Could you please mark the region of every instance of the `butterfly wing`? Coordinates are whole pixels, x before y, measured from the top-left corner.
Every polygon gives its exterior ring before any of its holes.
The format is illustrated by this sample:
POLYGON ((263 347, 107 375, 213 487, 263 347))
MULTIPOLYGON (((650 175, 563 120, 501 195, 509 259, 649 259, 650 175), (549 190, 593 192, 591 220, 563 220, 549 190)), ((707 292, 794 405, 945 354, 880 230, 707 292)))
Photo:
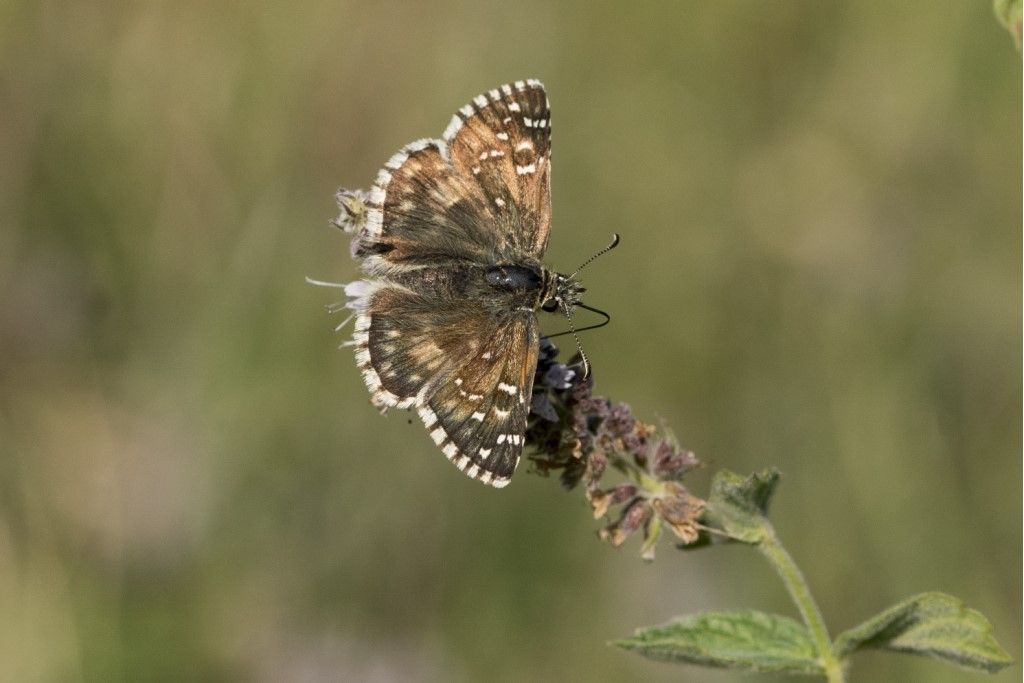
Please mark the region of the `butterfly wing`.
POLYGON ((459 174, 474 177, 488 205, 498 219, 500 241, 512 249, 539 258, 546 249, 551 219, 550 186, 550 116, 549 103, 543 86, 539 81, 531 79, 504 85, 476 97, 453 116, 443 136, 449 147, 452 161, 459 174))
POLYGON ((539 258, 546 248, 550 225, 550 115, 543 85, 537 80, 510 83, 473 99, 453 116, 441 140, 425 139, 410 144, 391 157, 379 174, 369 194, 366 226, 355 242, 353 254, 362 259, 365 271, 382 276, 407 268, 457 261, 488 263, 500 259, 517 261, 524 256, 539 258))
POLYGON ((442 449, 448 459, 467 475, 499 488, 507 485, 519 461, 524 444, 529 406, 539 347, 539 335, 536 317, 532 314, 514 316, 503 323, 478 356, 467 358, 448 378, 418 411, 432 438, 442 449))
POLYGON ((461 277, 482 279, 485 267, 499 263, 540 262, 550 232, 550 114, 543 84, 531 79, 505 85, 477 97, 454 115, 440 140, 424 139, 405 146, 384 165, 369 194, 366 226, 356 238, 352 251, 375 280, 360 282, 350 305, 358 311, 354 342, 358 364, 375 405, 381 407, 416 408, 433 440, 453 463, 470 476, 497 487, 506 485, 521 455, 540 337, 535 312, 516 307, 503 310, 463 287, 451 285, 461 277))
MULTIPOLYGON (((470 476, 497 487, 507 485, 521 454, 540 338, 534 313, 515 310, 499 316, 481 304, 455 298, 449 299, 406 286, 380 285, 367 295, 365 309, 357 316, 355 337, 357 363, 377 407, 416 408, 433 441, 453 463, 470 476)), ((423 272, 424 281, 430 281, 431 273, 423 272)))

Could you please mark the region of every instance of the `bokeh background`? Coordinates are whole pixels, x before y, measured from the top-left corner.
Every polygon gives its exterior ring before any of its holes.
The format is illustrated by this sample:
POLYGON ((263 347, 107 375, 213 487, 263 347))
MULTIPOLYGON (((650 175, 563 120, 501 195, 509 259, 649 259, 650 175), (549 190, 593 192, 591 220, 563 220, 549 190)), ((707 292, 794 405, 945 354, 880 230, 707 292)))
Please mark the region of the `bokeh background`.
MULTIPOLYGON (((733 674, 661 665, 606 647, 606 641, 688 611, 746 606, 794 614, 782 588, 755 552, 739 547, 680 554, 665 544, 652 566, 639 561, 635 542, 617 551, 599 542, 583 497, 523 469, 501 493, 469 481, 444 461, 416 422, 376 414, 324 307, 335 293, 305 285, 304 275, 345 282, 356 276, 345 236, 328 226, 336 187, 366 187, 391 153, 410 140, 440 134, 455 109, 489 87, 529 76, 546 82, 554 112, 554 225, 548 262, 566 271, 621 231, 622 246, 586 271, 590 302, 613 312, 613 325, 584 337, 602 394, 631 403, 639 416, 668 424, 708 465, 690 481, 698 494, 718 467, 744 472, 776 464, 785 474, 773 511, 779 532, 805 570, 835 633, 923 589, 949 591, 989 616, 1004 647, 1021 658, 1021 71, 1019 54, 987 3, 695 3, 117 2, 8 2, 0 11, 0 681, 386 681, 741 680, 733 674)), ((869 654, 855 660, 854 680, 1019 680, 1019 665, 989 679, 924 660, 869 654)))

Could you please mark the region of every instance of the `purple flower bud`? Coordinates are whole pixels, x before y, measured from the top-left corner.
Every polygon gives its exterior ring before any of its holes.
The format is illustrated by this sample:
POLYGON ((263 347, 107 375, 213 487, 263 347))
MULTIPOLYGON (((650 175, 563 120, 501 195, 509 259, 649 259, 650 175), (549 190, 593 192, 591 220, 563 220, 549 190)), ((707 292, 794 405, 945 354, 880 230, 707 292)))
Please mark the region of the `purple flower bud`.
POLYGON ((578 357, 567 364, 557 363, 558 348, 548 340, 541 339, 527 430, 528 456, 542 475, 557 472, 561 483, 567 490, 582 484, 595 517, 603 517, 614 506, 623 506, 617 520, 599 531, 601 538, 618 547, 641 528, 645 534, 641 557, 652 560, 658 539, 666 525, 686 544, 698 539, 704 502, 690 495, 678 480, 698 463, 691 452, 680 450, 671 440, 659 436, 657 429, 635 418, 629 405, 593 395, 593 375, 583 379, 578 370, 578 357), (601 487, 601 479, 612 469, 625 473, 632 481, 607 488, 601 487))
POLYGON ((546 336, 540 340, 538 358, 538 368, 557 357, 559 350, 546 336))
POLYGON ((616 505, 626 502, 637 495, 638 489, 636 485, 630 484, 622 484, 610 490, 611 504, 616 505))
POLYGON ((658 516, 670 527, 677 537, 687 544, 694 542, 699 538, 699 521, 705 509, 704 501, 690 495, 682 485, 677 483, 670 483, 668 487, 671 495, 653 501, 654 509, 658 516))
POLYGON ((588 483, 592 484, 596 484, 603 476, 607 467, 607 460, 604 454, 599 451, 592 451, 586 461, 586 471, 585 476, 588 483))
POLYGON ((532 413, 549 422, 558 422, 558 415, 550 399, 546 393, 535 393, 532 398, 531 403, 531 413, 532 413))
POLYGON ((601 530, 601 538, 608 541, 614 546, 619 546, 631 535, 643 526, 652 513, 651 505, 644 498, 635 498, 625 509, 617 521, 601 530))
POLYGON ((635 424, 635 419, 632 414, 630 407, 623 403, 619 403, 612 406, 610 413, 603 425, 605 430, 614 437, 621 438, 632 432, 635 424))
POLYGON ((561 391, 570 388, 572 380, 576 375, 576 371, 562 364, 554 363, 548 369, 543 378, 545 385, 553 389, 561 391))
POLYGON ((697 466, 698 462, 694 455, 691 451, 679 451, 675 445, 666 440, 661 442, 656 449, 653 468, 654 472, 659 478, 667 480, 678 480, 687 472, 697 466))

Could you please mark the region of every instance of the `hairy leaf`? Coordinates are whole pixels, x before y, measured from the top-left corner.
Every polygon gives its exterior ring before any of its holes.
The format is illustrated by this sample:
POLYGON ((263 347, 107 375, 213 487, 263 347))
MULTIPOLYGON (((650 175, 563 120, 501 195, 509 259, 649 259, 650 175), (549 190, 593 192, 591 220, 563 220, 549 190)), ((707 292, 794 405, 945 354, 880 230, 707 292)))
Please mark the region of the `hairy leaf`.
POLYGON ((821 674, 823 669, 816 656, 815 648, 805 628, 794 620, 785 617, 750 610, 746 611, 709 612, 683 617, 664 625, 639 629, 632 637, 613 642, 616 646, 639 653, 651 659, 755 672, 784 672, 800 674, 821 674))
POLYGON ((771 468, 743 477, 727 470, 719 471, 713 480, 706 515, 708 521, 723 530, 733 539, 748 543, 757 543, 763 538, 764 530, 763 520, 767 512, 770 501, 780 476, 778 470, 771 468))
POLYGON ((836 653, 842 657, 860 649, 877 648, 929 656, 959 665, 965 668, 995 672, 1012 663, 1010 656, 1002 649, 993 636, 991 623, 979 612, 968 608, 957 598, 936 591, 908 598, 865 622, 841 634, 836 641, 836 653))

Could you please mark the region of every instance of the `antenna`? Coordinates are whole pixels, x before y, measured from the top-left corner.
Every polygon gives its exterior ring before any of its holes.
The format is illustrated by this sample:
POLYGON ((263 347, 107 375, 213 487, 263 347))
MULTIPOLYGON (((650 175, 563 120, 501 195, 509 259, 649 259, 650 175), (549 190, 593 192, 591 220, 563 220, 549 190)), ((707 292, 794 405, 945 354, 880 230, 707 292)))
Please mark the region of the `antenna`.
MULTIPOLYGON (((567 332, 573 335, 583 368, 583 379, 586 380, 590 374, 590 362, 583 349, 574 324, 570 307, 564 300, 559 299, 562 310, 569 324, 569 328, 567 332)), ((584 268, 596 259, 616 247, 619 243, 621 236, 614 232, 612 242, 588 259, 569 275, 565 276, 565 280, 570 281, 584 268)), ((603 311, 589 307, 579 302, 575 302, 574 306, 578 306, 587 310, 597 313, 605 318, 601 323, 583 328, 579 331, 600 327, 610 322, 610 316, 603 311)), ((565 333, 550 336, 558 336, 565 333)))
POLYGON ((602 255, 613 249, 619 244, 620 238, 619 233, 613 233, 613 239, 610 244, 596 253, 588 259, 571 274, 567 276, 570 280, 574 277, 585 267, 602 255))
POLYGON ((590 372, 590 363, 583 349, 575 328, 568 306, 563 301, 562 309, 569 323, 570 331, 574 338, 578 352, 580 355, 583 368, 583 380, 588 379, 590 372))

